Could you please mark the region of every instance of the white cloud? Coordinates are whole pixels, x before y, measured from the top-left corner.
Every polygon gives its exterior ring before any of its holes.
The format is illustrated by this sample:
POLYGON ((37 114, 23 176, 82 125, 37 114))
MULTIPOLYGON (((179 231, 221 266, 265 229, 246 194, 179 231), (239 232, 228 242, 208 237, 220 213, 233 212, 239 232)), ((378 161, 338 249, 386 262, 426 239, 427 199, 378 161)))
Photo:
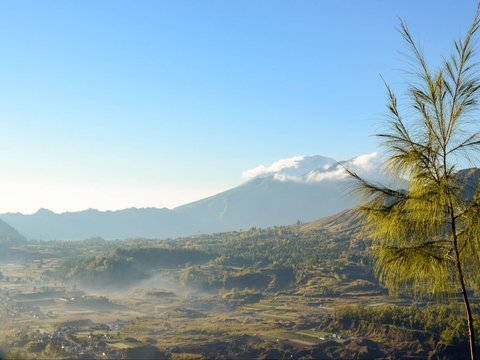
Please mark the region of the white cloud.
POLYGON ((350 176, 345 169, 345 167, 362 175, 368 177, 371 175, 378 176, 380 172, 379 155, 376 151, 371 153, 360 155, 350 160, 343 162, 343 165, 333 165, 327 164, 319 168, 306 168, 306 172, 310 170, 308 173, 303 173, 293 174, 283 170, 300 167, 302 161, 306 158, 303 156, 296 156, 289 158, 280 160, 274 163, 269 166, 261 165, 243 172, 243 178, 251 178, 266 174, 273 174, 274 180, 281 182, 288 181, 292 182, 315 183, 331 180, 342 180, 346 179, 350 176))
POLYGON ((367 177, 372 174, 377 176, 380 169, 377 152, 373 152, 373 153, 361 155, 345 162, 344 166, 340 165, 333 167, 326 165, 321 169, 323 170, 316 169, 302 176, 290 176, 282 173, 274 175, 274 179, 281 182, 288 181, 311 183, 317 183, 330 180, 341 180, 346 179, 350 176, 345 169, 345 167, 362 175, 367 177))
POLYGON ((299 164, 304 158, 304 156, 295 156, 293 157, 279 160, 269 166, 261 165, 251 169, 245 170, 242 174, 242 178, 252 178, 257 176, 266 174, 275 173, 287 168, 298 168, 299 164))
POLYGON ((274 174, 273 177, 274 180, 281 182, 287 181, 298 182, 302 182, 304 181, 301 177, 288 175, 284 174, 274 174))
POLYGON ((378 152, 374 152, 369 154, 361 155, 353 159, 352 158, 351 164, 355 167, 364 170, 372 170, 375 166, 375 160, 378 156, 378 152))
POLYGON ((338 180, 346 178, 349 176, 345 169, 342 166, 338 165, 332 170, 331 170, 323 172, 315 172, 309 173, 306 177, 305 181, 308 182, 320 182, 324 180, 338 180))
POLYGON ((371 172, 379 169, 378 160, 377 162, 378 155, 377 151, 372 153, 361 155, 354 158, 346 162, 345 166, 338 165, 333 169, 322 172, 317 172, 315 171, 307 175, 305 181, 308 182, 320 182, 324 180, 340 180, 345 179, 349 177, 349 175, 345 169, 345 167, 362 175, 366 175, 371 172))

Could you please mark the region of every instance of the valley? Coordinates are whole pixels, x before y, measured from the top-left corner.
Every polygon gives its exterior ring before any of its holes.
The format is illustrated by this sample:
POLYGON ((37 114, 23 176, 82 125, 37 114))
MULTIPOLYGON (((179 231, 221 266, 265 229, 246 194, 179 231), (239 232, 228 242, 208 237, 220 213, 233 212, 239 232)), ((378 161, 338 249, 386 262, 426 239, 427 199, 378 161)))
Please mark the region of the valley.
POLYGON ((119 241, 96 239, 81 241, 41 241, 7 242, 4 246, 19 255, 15 261, 3 261, 0 265, 0 347, 5 358, 51 359, 56 358, 194 359, 199 358, 305 358, 372 358, 385 357, 424 358, 432 356, 448 356, 450 351, 463 351, 462 320, 460 308, 438 304, 427 299, 422 302, 415 301, 407 295, 391 297, 373 276, 369 240, 363 237, 356 212, 347 212, 311 223, 236 232, 219 233, 167 240, 136 239, 119 241))

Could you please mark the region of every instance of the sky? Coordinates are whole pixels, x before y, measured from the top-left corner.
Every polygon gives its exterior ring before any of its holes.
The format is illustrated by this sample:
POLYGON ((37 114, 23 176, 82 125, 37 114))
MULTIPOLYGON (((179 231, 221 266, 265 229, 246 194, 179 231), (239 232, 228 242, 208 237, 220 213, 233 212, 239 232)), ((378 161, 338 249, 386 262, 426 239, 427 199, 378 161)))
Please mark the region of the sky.
POLYGON ((476 0, 389 1, 381 0, 360 1, 316 0, 147 1, 95 0, 49 1, 0 0, 0 212, 32 213, 43 207, 59 212, 96 208, 102 210, 132 207, 173 207, 226 190, 243 182, 242 173, 261 165, 268 166, 279 160, 304 155, 322 155, 341 160, 378 151, 378 141, 373 135, 378 129, 385 113, 386 95, 380 75, 401 95, 406 83, 406 48, 398 31, 399 16, 406 21, 433 64, 451 51, 452 41, 465 33, 474 15, 476 0))

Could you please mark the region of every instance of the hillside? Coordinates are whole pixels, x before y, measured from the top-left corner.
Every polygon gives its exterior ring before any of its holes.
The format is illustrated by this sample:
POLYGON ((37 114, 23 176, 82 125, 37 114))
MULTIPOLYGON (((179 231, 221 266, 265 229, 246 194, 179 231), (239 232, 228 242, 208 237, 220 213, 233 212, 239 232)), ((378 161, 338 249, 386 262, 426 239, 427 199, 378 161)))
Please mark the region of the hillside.
POLYGON ((22 243, 26 241, 26 238, 22 235, 14 228, 1 219, 0 222, 0 244, 9 244, 22 243))
POLYGON ((348 195, 348 189, 345 181, 326 180, 320 183, 299 182, 291 181, 278 181, 273 175, 268 177, 256 178, 238 187, 212 197, 179 207, 173 210, 178 214, 186 219, 187 223, 196 223, 198 233, 207 233, 213 228, 215 232, 242 229, 247 229, 251 227, 263 227, 275 225, 287 225, 298 221, 311 221, 327 215, 335 213, 355 205, 356 199, 348 195))

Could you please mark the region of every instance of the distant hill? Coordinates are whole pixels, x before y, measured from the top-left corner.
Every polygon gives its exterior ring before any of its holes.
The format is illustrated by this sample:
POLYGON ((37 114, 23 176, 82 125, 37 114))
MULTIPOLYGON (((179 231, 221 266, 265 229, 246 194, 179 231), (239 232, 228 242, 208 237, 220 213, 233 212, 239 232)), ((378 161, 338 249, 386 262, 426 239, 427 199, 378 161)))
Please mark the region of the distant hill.
POLYGON ((22 235, 14 228, 1 219, 0 222, 0 244, 13 244, 22 243, 26 241, 26 238, 22 235))
POLYGON ((23 250, 17 248, 20 244, 20 246, 28 240, 15 229, 4 221, 0 220, 0 262, 4 261, 8 261, 9 263, 14 262, 29 260, 30 261, 35 258, 38 258, 37 254, 33 253, 23 250))
POLYGON ((77 240, 95 237, 102 237, 108 239, 117 239, 139 237, 166 237, 173 236, 181 226, 180 219, 175 213, 168 209, 147 208, 143 209, 132 208, 116 211, 100 211, 92 209, 76 212, 69 212, 58 214, 46 209, 42 209, 31 215, 25 215, 17 213, 0 214, 0 218, 16 227, 30 239, 52 240, 54 239, 77 240))

